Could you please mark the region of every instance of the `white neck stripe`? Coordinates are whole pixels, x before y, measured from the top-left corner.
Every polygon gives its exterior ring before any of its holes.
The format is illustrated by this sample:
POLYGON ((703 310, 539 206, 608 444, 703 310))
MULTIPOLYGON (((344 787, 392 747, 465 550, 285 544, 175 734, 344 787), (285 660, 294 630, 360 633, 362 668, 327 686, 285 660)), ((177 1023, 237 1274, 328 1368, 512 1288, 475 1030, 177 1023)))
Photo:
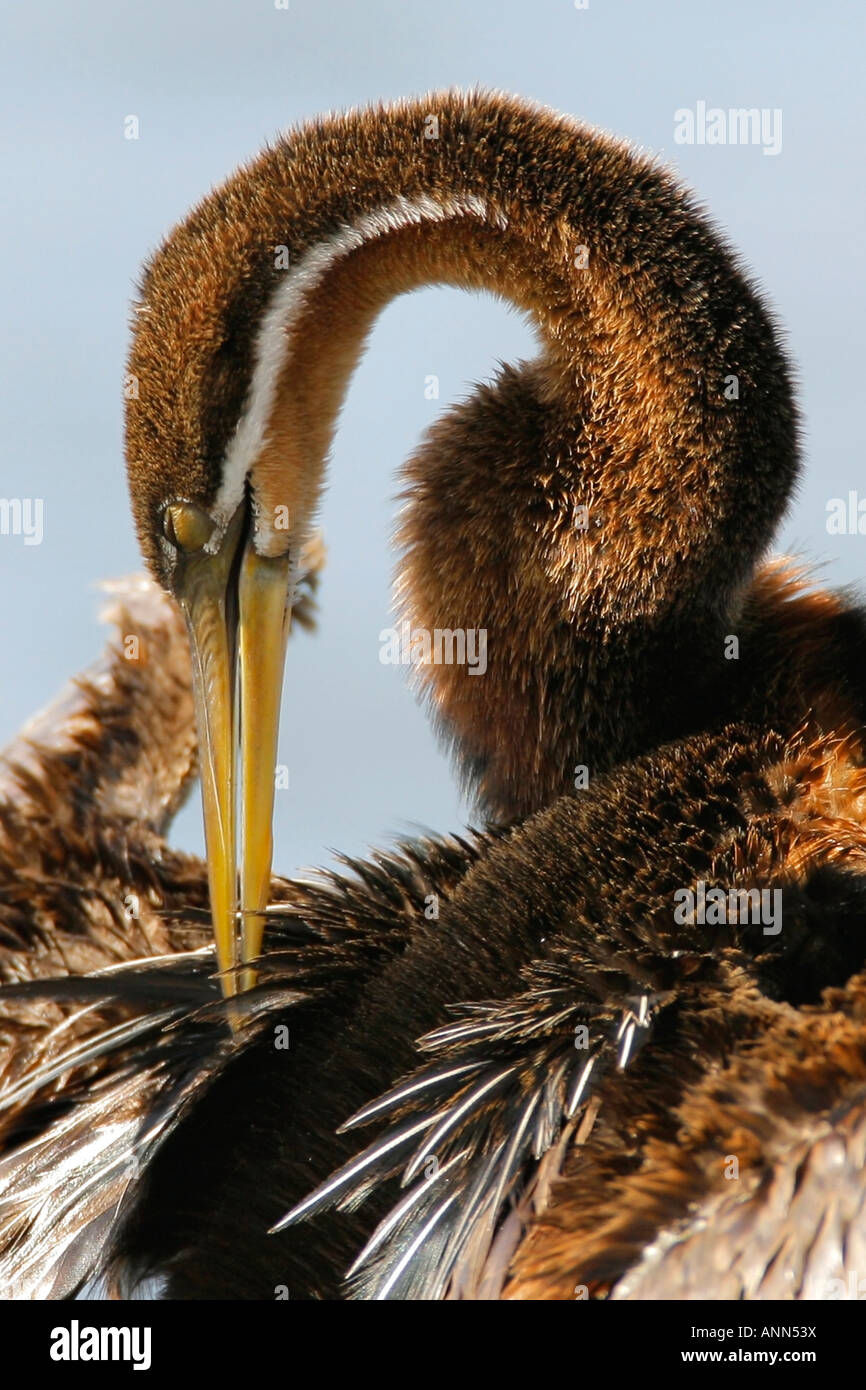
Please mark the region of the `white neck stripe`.
MULTIPOLYGON (((424 195, 412 200, 401 197, 359 218, 357 222, 343 227, 329 239, 311 247, 277 287, 265 312, 255 343, 253 376, 247 404, 224 456, 223 479, 213 508, 217 526, 208 548, 220 545, 224 529, 242 500, 246 478, 264 446, 267 424, 272 414, 279 377, 286 355, 287 345, 302 314, 307 296, 319 285, 334 262, 374 239, 423 222, 440 222, 465 216, 488 220, 488 206, 485 199, 471 195, 439 201, 424 195)), ((263 533, 267 535, 267 519, 257 519, 263 533)), ((505 219, 499 216, 496 223, 505 226, 505 219)))

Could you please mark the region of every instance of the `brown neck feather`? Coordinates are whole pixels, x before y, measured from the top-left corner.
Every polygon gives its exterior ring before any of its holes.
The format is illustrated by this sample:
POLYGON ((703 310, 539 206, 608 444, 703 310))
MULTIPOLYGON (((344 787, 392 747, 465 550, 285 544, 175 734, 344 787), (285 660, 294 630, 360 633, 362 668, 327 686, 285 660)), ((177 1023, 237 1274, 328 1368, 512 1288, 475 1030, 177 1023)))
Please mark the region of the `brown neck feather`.
MULTIPOLYGON (((256 334, 280 284, 273 248, 286 245, 292 270, 315 248, 403 199, 447 204, 483 200, 486 210, 379 232, 334 259, 310 286, 287 340, 264 445, 250 474, 260 507, 285 504, 299 529, 311 518, 340 403, 370 325, 390 298, 425 284, 442 282, 505 296, 534 319, 542 349, 538 362, 509 371, 443 416, 410 462, 399 588, 406 615, 421 628, 487 630, 488 671, 480 677, 457 665, 426 666, 419 676, 488 812, 504 818, 527 813, 572 786, 576 764, 592 772, 693 725, 710 702, 723 713, 731 698, 722 641, 735 627, 755 564, 770 539, 796 473, 795 419, 786 366, 766 313, 714 232, 667 175, 612 141, 557 117, 500 97, 448 95, 328 120, 286 138, 217 192, 174 235, 149 271, 133 359, 139 371, 156 372, 156 344, 176 337, 175 374, 189 338, 213 318, 215 347, 207 378, 171 382, 180 416, 185 399, 194 402, 179 446, 207 463, 248 389, 256 334), (440 121, 434 142, 424 134, 431 113, 440 121), (207 421, 211 438, 189 442, 207 421)), ((130 432, 133 491, 144 472, 143 429, 134 410, 130 432)))

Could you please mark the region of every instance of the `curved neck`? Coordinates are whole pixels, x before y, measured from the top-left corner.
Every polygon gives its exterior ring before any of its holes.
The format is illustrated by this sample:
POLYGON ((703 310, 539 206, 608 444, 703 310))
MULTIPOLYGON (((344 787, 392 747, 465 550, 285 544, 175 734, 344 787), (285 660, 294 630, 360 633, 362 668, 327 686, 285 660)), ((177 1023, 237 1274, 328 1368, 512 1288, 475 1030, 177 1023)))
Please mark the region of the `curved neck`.
POLYGON ((441 201, 426 195, 411 199, 401 196, 353 220, 328 239, 311 245, 275 285, 256 336, 253 373, 246 408, 228 448, 218 507, 228 518, 241 498, 247 477, 252 481, 257 507, 257 547, 264 553, 280 554, 286 547, 286 530, 273 523, 290 502, 292 540, 301 537, 313 516, 340 407, 374 320, 393 298, 425 286, 441 283, 471 291, 492 291, 532 317, 560 398, 570 398, 576 419, 583 394, 571 368, 581 349, 575 337, 585 338, 574 321, 589 293, 589 273, 577 288, 570 282, 569 261, 581 253, 564 233, 557 256, 539 257, 543 232, 527 212, 515 223, 490 200, 459 193, 441 201), (568 318, 560 309, 570 305, 568 318))
POLYGON ((676 730, 682 720, 664 672, 692 680, 716 654, 791 488, 796 469, 795 424, 786 367, 767 316, 724 246, 669 177, 615 142, 550 114, 498 97, 448 95, 327 120, 284 139, 205 202, 156 259, 145 287, 149 302, 168 261, 175 301, 201 296, 202 256, 212 293, 219 293, 216 389, 200 408, 213 436, 241 416, 225 445, 217 511, 228 517, 251 484, 259 549, 270 554, 300 541, 314 513, 337 413, 371 323, 390 298, 425 284, 442 283, 500 294, 533 317, 542 347, 538 363, 509 372, 445 415, 410 463, 402 594, 408 616, 424 628, 487 630, 488 668, 484 678, 452 664, 420 672, 437 714, 476 773, 488 808, 500 815, 522 814, 571 786, 576 763, 601 767, 676 730), (192 262, 195 294, 177 285, 192 262))

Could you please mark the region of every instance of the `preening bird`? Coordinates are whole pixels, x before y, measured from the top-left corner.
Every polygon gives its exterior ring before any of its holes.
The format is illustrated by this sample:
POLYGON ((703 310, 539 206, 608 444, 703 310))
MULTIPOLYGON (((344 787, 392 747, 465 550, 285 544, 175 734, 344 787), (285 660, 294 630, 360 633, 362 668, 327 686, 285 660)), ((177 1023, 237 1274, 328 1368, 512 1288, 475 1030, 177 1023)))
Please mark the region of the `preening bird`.
POLYGON ((526 815, 572 789, 576 762, 597 773, 664 740, 742 710, 743 693, 725 661, 724 637, 749 618, 748 583, 790 491, 796 470, 795 419, 786 366, 767 315, 717 236, 668 176, 618 143, 543 110, 499 97, 445 95, 313 123, 280 141, 213 193, 169 237, 143 273, 128 368, 139 389, 127 409, 126 451, 133 511, 146 560, 188 615, 194 652, 214 925, 224 970, 258 954, 268 877, 279 680, 291 566, 312 525, 342 394, 376 314, 394 295, 440 281, 504 296, 531 317, 541 344, 537 361, 505 372, 446 416, 410 462, 399 591, 413 628, 487 629, 489 671, 478 680, 456 665, 429 666, 420 676, 486 813, 507 820, 526 815), (243 843, 238 876, 234 730, 237 711, 243 843))
MULTIPOLYGON (((110 1087, 129 1072, 131 1041, 144 1046, 163 1122, 126 1130, 123 1202, 75 1217, 102 1227, 88 1266, 122 1291, 157 1273, 172 1297, 494 1297, 644 1296, 649 1288, 708 1293, 724 1269, 724 1296, 762 1297, 781 1268, 792 1295, 822 1297, 809 1253, 827 1215, 826 1172, 844 1156, 834 1247, 820 1269, 840 1268, 862 1238, 860 1169, 866 1053, 859 970, 863 963, 866 631, 860 610, 762 559, 798 474, 797 421, 786 360, 761 299, 693 200, 657 165, 598 132, 510 97, 454 93, 322 119, 282 138, 208 197, 170 235, 145 270, 135 308, 126 448, 133 511, 149 569, 185 612, 191 638, 212 920, 225 1003, 217 1003, 199 957, 57 985, 55 998, 101 1000, 129 1016, 125 1032, 65 1061, 87 1106, 87 1065, 110 1087), (416 677, 491 830, 477 838, 411 846, 316 888, 271 882, 273 771, 286 632, 343 393, 376 315, 394 295, 441 282, 504 296, 532 319, 540 352, 446 412, 407 464, 397 595, 413 628, 487 631, 487 673, 429 662, 416 677), (757 919, 675 917, 675 894, 709 887, 729 893, 782 892, 784 925, 770 936, 757 919), (722 1167, 733 1150, 745 1169, 735 1196, 722 1167), (699 1249, 710 1213, 720 1245, 699 1249)), ((40 1173, 49 1173, 59 1118, 28 1140, 40 1173)), ((7 1158, 12 1193, 22 1185, 21 1145, 7 1158)), ((47 1085, 45 1067, 23 1065, 30 1089, 47 1085)), ((35 1263, 51 1266, 44 1232, 35 1263)))

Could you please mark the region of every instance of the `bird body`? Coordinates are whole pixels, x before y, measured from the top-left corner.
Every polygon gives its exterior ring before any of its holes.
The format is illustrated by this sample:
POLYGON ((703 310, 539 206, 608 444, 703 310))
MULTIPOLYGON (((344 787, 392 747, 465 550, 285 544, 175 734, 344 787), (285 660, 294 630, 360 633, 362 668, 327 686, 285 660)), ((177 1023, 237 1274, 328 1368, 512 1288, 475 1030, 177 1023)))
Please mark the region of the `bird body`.
POLYGON ((449 93, 324 119, 284 136, 205 199, 169 236, 145 270, 135 311, 126 448, 133 511, 150 571, 177 598, 189 624, 208 851, 207 877, 222 1001, 200 953, 89 977, 8 987, 9 1005, 82 1000, 123 1027, 22 1062, 19 1030, 11 1106, 19 1137, 4 1163, 16 1226, 5 1242, 48 1288, 73 1288, 96 1273, 121 1293, 158 1275, 169 1297, 505 1298, 644 1297, 659 1289, 762 1298, 783 1268, 792 1296, 812 1297, 827 1268, 843 1279, 861 1238, 859 1169, 866 1046, 861 1000, 866 784, 866 619, 849 599, 814 589, 789 563, 762 560, 798 472, 797 423, 788 368, 768 311, 691 197, 651 160, 576 122, 506 96, 449 93), (414 843, 313 886, 271 880, 270 816, 281 669, 291 604, 344 391, 375 316, 392 296, 439 281, 502 295, 531 317, 540 343, 536 361, 508 367, 439 419, 406 466, 397 596, 412 629, 486 632, 485 674, 431 660, 416 678, 489 827, 477 838, 414 843), (63 1103, 97 1118, 99 1087, 126 1106, 121 1155, 89 1162, 89 1208, 71 1203, 70 1229, 101 1233, 84 1273, 77 1253, 58 1277, 45 1230, 28 1240, 27 1163, 47 1185, 59 1149, 71 1145, 63 1103), (811 1253, 827 1207, 827 1172, 844 1169, 821 1264, 811 1253), (61 1068, 74 1079, 58 1113, 31 1109, 61 1068), (762 894, 781 895, 779 923, 761 920, 762 894), (724 1169, 732 1153, 743 1170, 733 1190, 724 1169), (118 1196, 118 1163, 137 1161, 118 1196))
MULTIPOLYGON (((150 1079, 145 1112, 129 1120, 123 1178, 78 1138, 96 1172, 82 1172, 114 1216, 95 1266, 120 1293, 156 1277, 169 1298, 271 1298, 285 1286, 294 1298, 340 1296, 340 1279, 402 1196, 394 1181, 438 1122, 458 1117, 434 1147, 446 1198, 457 1191, 444 1235, 389 1285, 388 1296, 573 1298, 577 1295, 659 1296, 658 1252, 701 1242, 698 1207, 736 1203, 751 1239, 734 1224, 733 1245, 755 1255, 750 1271, 720 1272, 714 1247, 681 1275, 672 1296, 719 1291, 717 1296, 775 1296, 772 1253, 798 1237, 806 1249, 828 1208, 800 1182, 809 1219, 799 1229, 768 1185, 785 1186, 785 1163, 806 1163, 813 1149, 835 1175, 840 1138, 856 1157, 866 1040, 862 1024, 863 810, 866 793, 862 748, 731 726, 666 747, 605 776, 583 797, 563 798, 507 835, 355 868, 359 877, 316 887, 275 883, 273 931, 245 1030, 228 1041, 218 1027, 227 1007, 182 955, 161 982, 146 960, 107 976, 70 980, 60 1006, 82 997, 130 1023, 125 1039, 95 1029, 90 1058, 64 1064, 61 1033, 46 1058, 68 1078, 55 1119, 42 1081, 44 1173, 28 1150, 12 1145, 0 1177, 17 1177, 25 1231, 35 1168, 50 1183, 70 1098, 79 1099, 79 1122, 117 1127, 126 1112, 103 1104, 88 1065, 96 1063, 103 1090, 150 1079), (682 883, 776 884, 786 904, 782 934, 766 936, 760 922, 677 923, 673 903, 682 883), (331 1201, 367 1196, 357 1211, 327 1212, 324 1197, 307 1198, 316 1179, 332 1183, 331 1201), (161 1094, 171 1096, 178 1112, 148 1149, 161 1094), (306 1205, 306 1222, 269 1235, 290 1205, 306 1205), (478 1219, 462 1234, 452 1219, 474 1193, 478 1219), (743 1166, 734 1199, 724 1169, 732 1152, 743 1166), (377 1157, 397 1129, 411 1127, 415 1136, 377 1157), (373 1166, 342 1178, 367 1147, 374 1151, 373 1166), (423 914, 431 890, 441 899, 438 921, 423 914), (356 1108, 366 1123, 334 1133, 356 1108), (227 1116, 244 1140, 225 1142, 227 1116), (275 1046, 279 1027, 291 1031, 287 1050, 275 1046), (635 1033, 626 1055, 623 1024, 635 1033), (176 1020, 166 1034, 162 1007, 176 1020)), ((819 1297, 818 1278, 845 1279, 857 1256, 858 1180, 832 1199, 849 1212, 817 1256, 798 1265, 795 1295, 819 1297)), ((410 1241, 399 1225, 351 1285, 358 1296, 380 1297, 410 1241)), ((42 1261, 73 1283, 94 1268, 60 1260, 42 1230, 42 1261)), ((190 860, 179 904, 203 901, 204 869, 190 860)), ((421 1193, 407 1235, 415 1237, 434 1212, 421 1193)), ((18 1043, 24 1083, 38 1083, 40 1066, 18 1043)), ((165 908, 171 875, 155 861, 165 908)), ((34 992, 43 1003, 59 985, 48 980, 34 992)), ((423 1164, 407 1195, 427 1182, 423 1164)))

